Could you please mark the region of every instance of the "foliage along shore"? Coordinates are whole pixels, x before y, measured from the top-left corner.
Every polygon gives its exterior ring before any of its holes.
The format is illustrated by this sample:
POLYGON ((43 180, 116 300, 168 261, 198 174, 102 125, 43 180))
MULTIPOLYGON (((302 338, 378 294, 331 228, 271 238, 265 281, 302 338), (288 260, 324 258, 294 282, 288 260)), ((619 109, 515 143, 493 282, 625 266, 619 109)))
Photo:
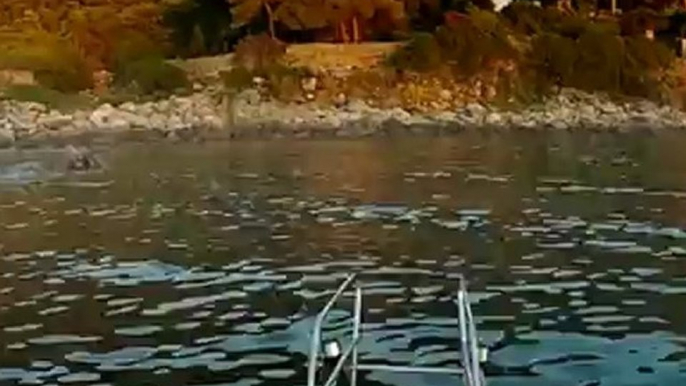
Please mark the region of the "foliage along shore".
POLYGON ((106 103, 93 108, 66 112, 49 108, 40 103, 9 100, 0 102, 0 147, 46 145, 81 139, 90 140, 106 137, 114 139, 196 141, 244 138, 338 138, 408 135, 448 135, 470 129, 509 130, 583 130, 620 131, 678 129, 686 129, 686 112, 645 100, 619 102, 606 96, 563 88, 559 93, 544 100, 514 109, 474 102, 465 105, 458 109, 426 112, 411 112, 400 107, 380 108, 357 99, 337 105, 312 102, 297 103, 280 101, 260 93, 257 87, 244 90, 228 100, 223 92, 209 88, 186 95, 139 103, 127 102, 116 106, 106 103))
POLYGON ((299 12, 310 8, 298 8, 299 0, 234 0, 222 2, 227 20, 215 20, 214 29, 204 24, 206 15, 189 21, 196 44, 191 40, 176 41, 190 26, 174 25, 178 15, 202 11, 204 0, 186 0, 166 6, 152 0, 133 6, 126 2, 97 2, 79 9, 59 7, 53 12, 31 10, 24 0, 13 0, 13 6, 24 12, 0 13, 5 23, 0 30, 0 77, 11 78, 18 71, 23 84, 10 84, 1 91, 5 100, 0 107, 0 142, 6 145, 35 139, 97 133, 127 133, 150 132, 173 138, 204 136, 319 135, 350 136, 409 131, 443 131, 474 127, 553 128, 682 128, 686 119, 677 108, 683 105, 686 71, 676 46, 686 29, 686 14, 674 3, 618 2, 627 12, 607 14, 598 3, 551 1, 542 5, 519 0, 496 12, 489 1, 382 1, 324 0, 323 5, 339 4, 337 9, 322 9, 323 25, 299 12), (235 52, 209 77, 188 70, 192 60, 165 60, 169 57, 226 52, 235 52), (218 45, 208 34, 260 32, 266 33, 241 37, 235 45, 218 45), (331 39, 353 44, 304 45, 285 42, 331 39), (397 40, 388 44, 358 44, 368 38, 397 40), (110 15, 102 25, 89 17, 110 15), (307 21, 298 25, 290 11, 307 21), (147 19, 146 30, 133 28, 147 19))

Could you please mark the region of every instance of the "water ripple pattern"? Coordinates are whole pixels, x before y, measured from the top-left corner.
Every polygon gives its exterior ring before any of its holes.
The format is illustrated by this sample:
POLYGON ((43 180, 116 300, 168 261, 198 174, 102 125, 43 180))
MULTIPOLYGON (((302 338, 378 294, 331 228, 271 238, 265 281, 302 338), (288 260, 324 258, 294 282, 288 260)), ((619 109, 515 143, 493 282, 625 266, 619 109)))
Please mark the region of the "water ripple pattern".
MULTIPOLYGON (((629 386, 686 384, 686 199, 686 136, 671 133, 661 137, 581 133, 466 134, 447 139, 246 142, 196 145, 124 145, 107 151, 108 169, 97 174, 71 175, 47 166, 43 155, 0 158, 0 385, 219 385, 260 386, 303 385, 312 319, 349 272, 360 272, 364 283, 364 326, 361 355, 365 362, 396 365, 457 366, 459 341, 453 302, 459 274, 467 275, 480 335, 491 351, 485 368, 490 385, 576 385, 629 386)), ((362 386, 424 386, 459 384, 459 380, 437 375, 399 375, 372 372, 363 374, 362 386)), ((324 330, 325 338, 349 341, 352 298, 348 293, 330 315, 324 330)))

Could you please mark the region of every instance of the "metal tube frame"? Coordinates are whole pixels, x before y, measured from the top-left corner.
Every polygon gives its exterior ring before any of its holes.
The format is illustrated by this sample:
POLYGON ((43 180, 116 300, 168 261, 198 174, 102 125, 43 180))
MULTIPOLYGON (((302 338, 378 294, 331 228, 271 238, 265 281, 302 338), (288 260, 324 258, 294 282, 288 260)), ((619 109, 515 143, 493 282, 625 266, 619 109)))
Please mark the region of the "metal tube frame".
POLYGON ((316 318, 314 323, 313 332, 311 339, 310 352, 308 368, 308 386, 315 386, 316 380, 317 361, 321 345, 321 331, 323 322, 335 303, 356 278, 356 273, 348 277, 339 287, 338 289, 316 318))
MULTIPOLYGON (((352 341, 338 361, 324 386, 333 386, 349 358, 351 362, 349 368, 351 372, 350 382, 351 386, 357 386, 358 370, 369 371, 376 371, 462 375, 465 386, 486 386, 484 375, 480 367, 478 338, 471 308, 468 298, 465 279, 460 276, 456 302, 458 312, 458 322, 460 333, 461 356, 462 368, 418 367, 410 366, 370 365, 359 363, 358 343, 361 339, 362 311, 362 288, 357 285, 354 295, 353 324, 352 341)), ((324 320, 338 300, 357 278, 357 274, 352 274, 342 283, 326 305, 317 316, 314 323, 309 356, 307 386, 317 386, 317 371, 318 359, 321 348, 321 331, 324 320)))

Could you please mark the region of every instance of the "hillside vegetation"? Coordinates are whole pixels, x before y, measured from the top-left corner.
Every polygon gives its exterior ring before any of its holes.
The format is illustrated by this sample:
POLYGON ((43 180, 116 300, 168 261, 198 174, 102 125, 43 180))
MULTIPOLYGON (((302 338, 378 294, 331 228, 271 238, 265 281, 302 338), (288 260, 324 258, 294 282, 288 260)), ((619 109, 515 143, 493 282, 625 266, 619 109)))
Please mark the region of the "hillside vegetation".
POLYGON ((426 91, 440 86, 443 100, 461 97, 518 99, 536 97, 565 87, 665 100, 670 89, 680 81, 676 57, 679 39, 686 30, 686 17, 675 2, 617 1, 623 12, 611 15, 601 2, 545 2, 541 5, 519 0, 496 13, 491 0, 91 0, 78 3, 66 0, 5 0, 0 8, 0 69, 32 70, 40 87, 68 93, 94 88, 101 79, 97 75, 106 70, 114 75, 107 92, 140 95, 174 92, 189 86, 186 73, 167 60, 236 53, 229 60, 234 68, 223 76, 228 86, 235 88, 247 87, 257 77, 264 80, 275 96, 287 99, 300 97, 299 83, 315 74, 319 78, 318 88, 328 87, 332 100, 339 94, 388 99, 436 99, 438 94, 426 91), (356 73, 344 81, 330 73, 318 74, 315 62, 326 68, 356 69, 356 73), (329 43, 357 45, 358 51, 353 56, 331 44, 307 44, 301 43, 329 43), (396 42, 377 46, 359 43, 372 41, 396 42), (368 60, 376 64, 382 55, 381 66, 367 66, 368 60))

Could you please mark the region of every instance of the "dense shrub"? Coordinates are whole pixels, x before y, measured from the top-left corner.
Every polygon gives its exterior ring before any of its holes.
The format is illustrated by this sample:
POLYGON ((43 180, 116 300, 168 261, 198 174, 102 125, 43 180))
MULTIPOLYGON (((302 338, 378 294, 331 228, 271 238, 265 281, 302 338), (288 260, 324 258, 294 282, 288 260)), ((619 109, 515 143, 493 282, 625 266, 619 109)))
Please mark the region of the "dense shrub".
POLYGON ((158 56, 148 56, 124 63, 119 66, 115 75, 115 83, 121 87, 132 87, 137 91, 143 94, 151 94, 157 92, 169 92, 188 86, 188 81, 185 72, 180 68, 168 63, 162 58, 158 56))
POLYGON ((471 76, 482 70, 486 70, 501 61, 512 59, 516 56, 516 51, 510 42, 508 30, 498 15, 493 12, 473 9, 468 15, 453 13, 447 15, 445 24, 439 28, 434 34, 423 33, 415 35, 413 39, 390 57, 389 63, 396 68, 423 72, 436 70, 446 67, 451 68, 457 76, 471 76))
POLYGON ((573 87, 591 91, 601 91, 648 97, 658 96, 661 88, 660 77, 669 69, 674 58, 673 53, 662 43, 650 40, 641 35, 624 37, 598 29, 590 29, 576 39, 549 32, 538 35, 533 39, 528 65, 535 77, 537 84, 546 87, 552 86, 573 87))
POLYGON ((520 35, 533 36, 548 32, 562 35, 569 38, 576 39, 589 30, 594 30, 605 31, 609 33, 618 33, 618 26, 613 20, 592 20, 584 16, 582 12, 570 14, 562 12, 556 7, 548 7, 542 8, 527 1, 514 1, 502 10, 502 14, 512 30, 520 35))
POLYGON ((272 38, 266 34, 261 35, 249 36, 242 40, 237 46, 235 52, 235 60, 236 64, 251 71, 262 71, 275 64, 280 64, 286 52, 286 45, 279 41, 272 38))
POLYGON ((437 41, 433 35, 429 33, 416 33, 408 43, 392 54, 389 58, 389 64, 394 67, 399 69, 417 71, 421 72, 434 70, 440 67, 442 63, 441 53, 441 49, 437 41))
POLYGON ((553 33, 548 32, 538 35, 533 39, 529 64, 531 69, 536 76, 538 82, 537 86, 544 88, 554 85, 560 87, 570 83, 573 75, 575 62, 577 58, 578 52, 575 41, 569 38, 553 33))
POLYGON ((183 57, 191 57, 205 55, 213 55, 228 51, 232 42, 240 31, 232 28, 232 20, 231 7, 229 1, 203 0, 183 0, 169 5, 163 15, 163 22, 170 30, 169 37, 175 52, 183 57))
POLYGON ((617 35, 593 31, 587 31, 578 39, 577 44, 578 49, 577 58, 574 64, 574 73, 571 85, 583 89, 592 91, 599 90, 613 92, 618 92, 621 90, 620 77, 624 53, 623 40, 617 35))
POLYGON ((112 61, 106 65, 116 71, 130 63, 144 58, 155 57, 160 57, 164 56, 164 50, 156 42, 141 34, 131 33, 120 37, 113 48, 112 61))
POLYGON ((643 36, 625 37, 625 54, 622 65, 622 77, 623 91, 629 94, 644 96, 654 98, 659 97, 663 88, 669 85, 663 83, 663 77, 671 66, 674 60, 674 53, 664 45, 650 40, 643 36))
POLYGON ((436 39, 441 50, 441 57, 446 61, 462 76, 470 76, 482 70, 489 69, 498 62, 512 59, 516 56, 516 52, 510 43, 506 29, 496 14, 485 11, 476 11, 471 13, 469 17, 458 22, 445 25, 439 28, 436 33, 436 39))
POLYGON ((43 86, 63 92, 73 92, 85 89, 93 84, 91 74, 83 58, 75 48, 66 40, 51 34, 38 31, 30 33, 0 35, 0 69, 7 68, 7 69, 26 70, 33 72, 37 81, 43 86))
POLYGON ((509 23, 513 31, 526 35, 538 34, 543 31, 548 21, 546 18, 547 9, 542 8, 528 1, 512 1, 500 12, 509 23))

